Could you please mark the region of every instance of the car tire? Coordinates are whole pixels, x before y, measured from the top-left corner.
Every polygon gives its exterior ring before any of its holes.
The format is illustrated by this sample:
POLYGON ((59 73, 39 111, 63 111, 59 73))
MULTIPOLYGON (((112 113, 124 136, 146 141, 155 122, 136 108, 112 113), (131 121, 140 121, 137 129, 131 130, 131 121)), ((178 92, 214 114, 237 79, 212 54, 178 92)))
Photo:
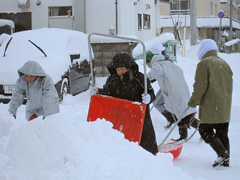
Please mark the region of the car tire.
POLYGON ((66 95, 67 97, 67 95, 69 92, 68 83, 68 79, 66 78, 65 77, 62 81, 61 89, 60 94, 60 100, 61 102, 66 95))

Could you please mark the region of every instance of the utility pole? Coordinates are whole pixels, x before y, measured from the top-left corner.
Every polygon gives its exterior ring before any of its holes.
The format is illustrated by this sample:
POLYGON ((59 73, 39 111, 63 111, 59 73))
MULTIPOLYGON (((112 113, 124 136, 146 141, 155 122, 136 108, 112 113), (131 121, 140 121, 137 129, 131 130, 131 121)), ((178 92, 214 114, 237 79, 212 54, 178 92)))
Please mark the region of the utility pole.
POLYGON ((230 27, 229 36, 229 40, 232 40, 232 0, 230 0, 230 19, 229 17, 230 21, 230 27))
POLYGON ((191 10, 190 18, 191 34, 191 45, 193 45, 197 44, 197 33, 196 18, 196 0, 192 0, 188 1, 190 2, 190 10, 191 10))

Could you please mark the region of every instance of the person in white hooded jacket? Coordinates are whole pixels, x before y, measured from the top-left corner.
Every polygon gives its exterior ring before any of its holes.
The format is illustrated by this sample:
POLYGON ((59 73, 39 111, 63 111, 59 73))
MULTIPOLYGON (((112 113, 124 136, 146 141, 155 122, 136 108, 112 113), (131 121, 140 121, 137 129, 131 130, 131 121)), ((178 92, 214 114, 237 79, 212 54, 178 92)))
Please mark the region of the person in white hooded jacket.
MULTIPOLYGON (((150 53, 152 53, 152 58, 147 63, 148 67, 152 69, 147 75, 150 80, 156 79, 161 90, 165 105, 166 110, 170 112, 175 115, 177 119, 182 119, 178 124, 180 137, 175 141, 183 140, 187 138, 187 127, 191 126, 197 129, 199 124, 199 120, 195 118, 196 109, 188 106, 188 101, 190 97, 190 92, 184 77, 182 69, 170 60, 167 56, 162 54, 162 52, 165 48, 159 43, 157 43, 152 45, 150 49, 150 53)), ((155 99, 158 99, 157 95, 155 99)))
POLYGON ((44 120, 45 117, 59 112, 59 99, 58 94, 54 85, 53 81, 49 75, 47 75, 40 65, 34 61, 27 61, 18 71, 19 77, 15 85, 16 86, 13 92, 11 100, 9 104, 9 111, 16 119, 17 110, 23 103, 25 97, 27 98, 26 109, 26 119, 29 121, 37 117, 42 115, 44 120))

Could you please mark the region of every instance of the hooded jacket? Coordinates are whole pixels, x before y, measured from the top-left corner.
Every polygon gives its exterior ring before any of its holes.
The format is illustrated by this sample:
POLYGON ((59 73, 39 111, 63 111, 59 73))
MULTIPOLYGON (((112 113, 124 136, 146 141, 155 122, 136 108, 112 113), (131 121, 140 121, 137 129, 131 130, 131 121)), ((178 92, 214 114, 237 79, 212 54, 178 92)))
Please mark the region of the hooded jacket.
POLYGON ((156 79, 162 92, 164 99, 166 109, 172 113, 175 114, 178 119, 182 119, 188 115, 194 113, 196 113, 196 109, 194 108, 189 107, 187 104, 190 97, 190 92, 184 77, 183 72, 180 67, 175 64, 171 61, 167 59, 162 55, 161 54, 159 55, 154 55, 151 61, 151 70, 148 74, 149 79, 151 80, 156 79))
POLYGON ((26 109, 26 118, 28 121, 33 114, 38 116, 43 115, 43 119, 44 118, 49 115, 51 115, 59 112, 59 98, 53 82, 51 78, 46 74, 42 68, 37 62, 33 61, 27 61, 18 71, 19 77, 15 85, 16 85, 15 89, 12 96, 9 107, 9 112, 15 116, 18 108, 22 104, 26 95, 27 100, 26 109), (24 79, 24 74, 32 75, 38 77, 33 83, 29 83, 24 79))
POLYGON ((231 108, 232 94, 232 76, 233 74, 228 64, 224 60, 217 56, 217 51, 213 50, 209 47, 210 50, 205 53, 204 55, 199 54, 200 60, 201 60, 198 64, 196 69, 195 78, 195 82, 193 86, 194 88, 192 95, 188 103, 189 106, 194 107, 199 106, 199 114, 200 124, 212 124, 225 123, 230 121, 231 108))
MULTIPOLYGON (((98 92, 99 94, 111 96, 117 98, 133 101, 142 102, 142 94, 144 94, 144 75, 139 71, 138 66, 134 60, 128 55, 124 53, 119 53, 114 56, 112 61, 108 64, 107 69, 111 73, 102 89, 100 87, 98 92), (115 69, 119 67, 125 67, 130 70, 122 75, 122 77, 118 76, 118 75, 115 69)), ((149 110, 149 106, 147 105, 145 116, 140 145, 145 149, 150 152, 154 154, 158 152, 156 140, 155 133, 152 123, 149 110)), ((147 92, 151 97, 150 103, 154 101, 155 97, 153 88, 151 86, 149 79, 147 79, 147 92)))

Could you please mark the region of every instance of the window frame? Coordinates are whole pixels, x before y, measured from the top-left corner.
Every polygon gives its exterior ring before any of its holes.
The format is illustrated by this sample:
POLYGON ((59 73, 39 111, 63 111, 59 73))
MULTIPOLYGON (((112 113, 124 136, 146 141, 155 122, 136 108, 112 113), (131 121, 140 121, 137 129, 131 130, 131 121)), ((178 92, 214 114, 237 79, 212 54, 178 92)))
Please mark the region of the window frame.
POLYGON ((143 29, 147 29, 150 30, 151 28, 151 16, 152 15, 143 13, 143 29), (147 18, 145 21, 145 16, 147 18))
POLYGON ((50 18, 54 18, 59 17, 57 18, 62 17, 72 17, 73 15, 73 7, 71 6, 49 6, 48 9, 48 15, 50 18), (61 11, 57 13, 59 14, 57 15, 55 15, 53 11, 54 8, 58 8, 58 12, 59 10, 61 11), (67 12, 63 14, 62 11, 63 13, 65 8, 66 9, 65 12, 67 12), (69 11, 69 10, 71 10, 70 14, 69 11))
POLYGON ((142 31, 143 27, 142 18, 143 17, 141 13, 138 13, 138 31, 142 31))

